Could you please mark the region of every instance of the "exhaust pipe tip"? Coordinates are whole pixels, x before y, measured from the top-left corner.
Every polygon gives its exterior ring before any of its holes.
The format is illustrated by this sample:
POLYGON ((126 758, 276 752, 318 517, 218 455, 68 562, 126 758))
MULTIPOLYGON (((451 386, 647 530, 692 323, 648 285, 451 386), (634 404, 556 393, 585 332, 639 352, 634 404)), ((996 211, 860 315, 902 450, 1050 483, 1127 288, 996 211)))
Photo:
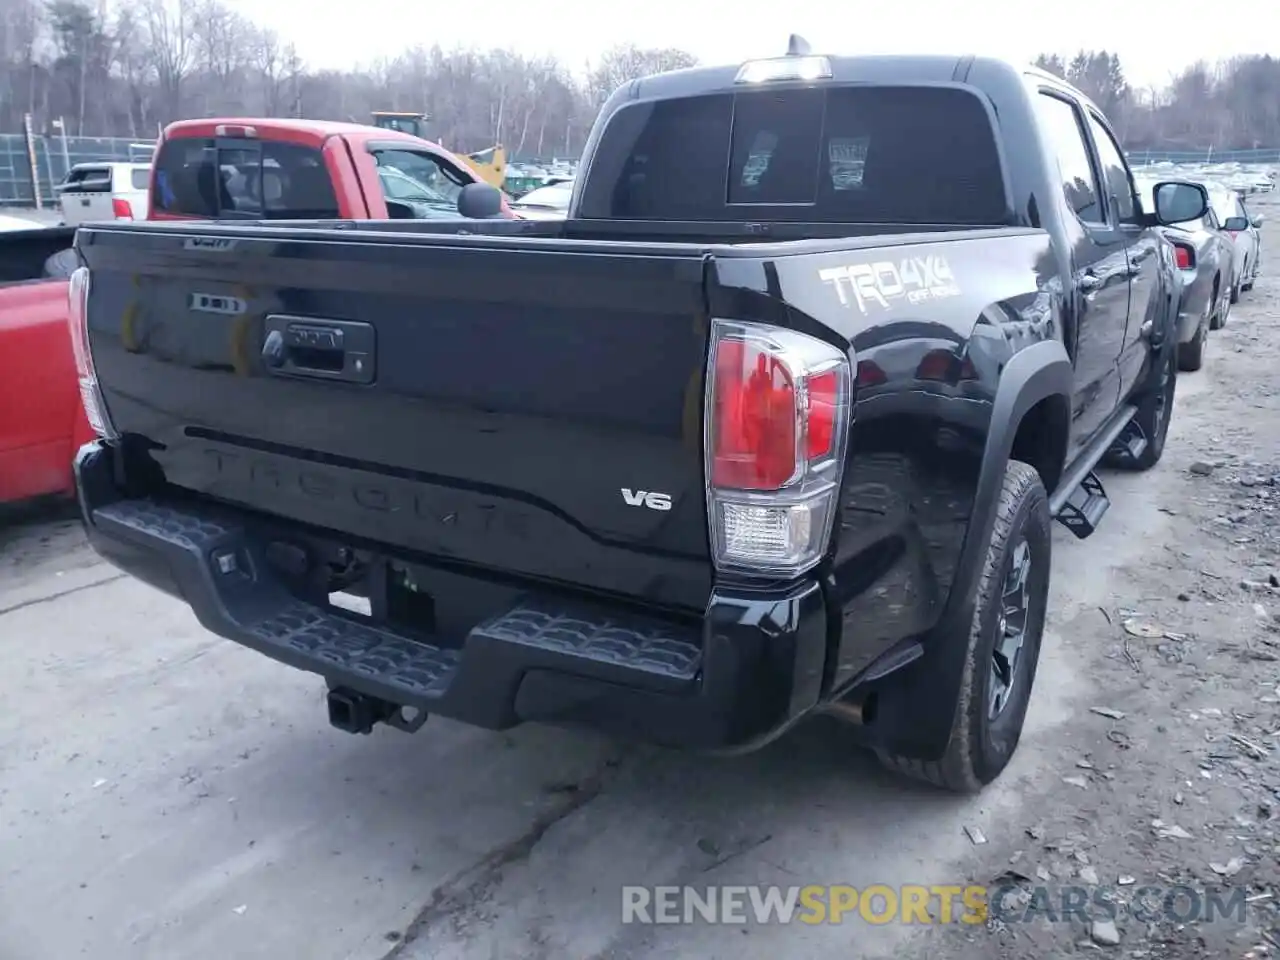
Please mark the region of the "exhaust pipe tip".
POLYGON ((874 722, 875 716, 876 698, 874 692, 857 698, 849 698, 832 701, 826 704, 821 708, 821 712, 828 714, 857 727, 865 727, 874 722))

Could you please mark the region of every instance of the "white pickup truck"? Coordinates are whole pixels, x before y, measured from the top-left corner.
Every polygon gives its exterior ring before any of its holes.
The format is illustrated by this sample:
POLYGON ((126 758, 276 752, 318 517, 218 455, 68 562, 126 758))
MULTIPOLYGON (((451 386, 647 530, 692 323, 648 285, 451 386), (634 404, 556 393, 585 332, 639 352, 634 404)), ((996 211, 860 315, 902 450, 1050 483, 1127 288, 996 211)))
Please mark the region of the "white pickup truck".
POLYGON ((151 168, 150 163, 120 162, 94 162, 74 165, 58 189, 59 205, 64 223, 69 226, 77 226, 84 223, 117 220, 142 220, 147 219, 151 168))

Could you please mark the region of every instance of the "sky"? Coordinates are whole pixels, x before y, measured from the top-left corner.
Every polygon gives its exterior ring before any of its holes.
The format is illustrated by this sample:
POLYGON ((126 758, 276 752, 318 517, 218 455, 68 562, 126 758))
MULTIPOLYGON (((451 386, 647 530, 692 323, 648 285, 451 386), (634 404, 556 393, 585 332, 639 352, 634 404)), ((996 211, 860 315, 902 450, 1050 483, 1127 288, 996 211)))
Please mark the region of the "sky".
POLYGON ((397 55, 412 44, 511 49, 526 55, 554 54, 575 72, 600 51, 616 43, 633 42, 642 47, 680 47, 707 63, 731 63, 785 52, 788 34, 801 33, 817 52, 991 54, 1029 61, 1041 51, 1067 53, 1084 47, 1118 52, 1133 86, 1164 86, 1175 72, 1198 59, 1214 61, 1246 53, 1280 53, 1280 10, 1272 0, 1229 0, 1230 17, 1216 26, 1208 22, 1216 6, 1200 0, 1072 0, 1048 4, 1030 0, 896 0, 844 4, 836 0, 643 0, 637 3, 517 0, 359 0, 358 4, 309 0, 230 0, 229 6, 295 44, 306 63, 313 68, 347 67, 397 55), (1270 42, 1270 48, 1245 47, 1254 36, 1270 42))

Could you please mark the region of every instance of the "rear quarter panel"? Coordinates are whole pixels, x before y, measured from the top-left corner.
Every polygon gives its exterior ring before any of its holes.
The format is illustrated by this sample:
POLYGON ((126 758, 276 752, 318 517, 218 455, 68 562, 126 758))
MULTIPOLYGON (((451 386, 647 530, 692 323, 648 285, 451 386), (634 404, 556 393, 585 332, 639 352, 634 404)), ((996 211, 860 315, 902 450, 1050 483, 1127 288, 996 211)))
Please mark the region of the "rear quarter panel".
POLYGON ((81 407, 67 323, 67 280, 35 280, 0 286, 0 502, 13 502, 40 496, 72 493, 71 462, 76 446, 92 437, 81 407))
POLYGON ((857 370, 850 446, 828 582, 832 621, 843 626, 832 642, 837 651, 829 682, 839 688, 900 641, 925 633, 940 618, 953 583, 974 500, 996 392, 1005 366, 1015 353, 1032 344, 1061 337, 1062 283, 1048 235, 1040 230, 977 231, 963 240, 950 235, 922 235, 898 245, 801 256, 770 257, 763 246, 752 259, 716 259, 718 283, 711 291, 712 317, 748 317, 779 322, 826 339, 849 351, 857 370))

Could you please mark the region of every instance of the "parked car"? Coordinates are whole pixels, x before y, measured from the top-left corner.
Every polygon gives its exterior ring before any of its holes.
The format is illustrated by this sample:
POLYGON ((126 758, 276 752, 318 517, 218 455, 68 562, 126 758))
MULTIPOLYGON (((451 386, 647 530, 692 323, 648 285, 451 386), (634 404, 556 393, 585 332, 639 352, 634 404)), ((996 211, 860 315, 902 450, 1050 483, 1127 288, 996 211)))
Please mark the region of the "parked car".
POLYGON ((57 188, 58 202, 64 224, 71 226, 98 221, 146 219, 148 214, 148 192, 151 168, 149 163, 103 162, 77 164, 71 168, 62 184, 57 188))
POLYGON ((1224 223, 1224 228, 1238 238, 1236 243, 1242 243, 1246 250, 1246 260, 1243 277, 1239 288, 1241 292, 1251 291, 1259 275, 1262 255, 1261 246, 1261 227, 1264 221, 1263 215, 1250 213, 1247 202, 1243 196, 1237 195, 1240 211, 1224 223))
POLYGON ((565 180, 537 188, 525 194, 511 204, 512 210, 524 219, 535 219, 554 220, 563 219, 567 213, 573 186, 573 180, 565 180))
MULTIPOLYGON (((1218 328, 1231 307, 1228 295, 1233 250, 1229 239, 1219 228, 1211 209, 1201 218, 1158 228, 1172 245, 1180 283, 1178 295, 1178 333, 1180 370, 1195 371, 1202 367, 1209 330, 1218 328)), ((1143 177, 1137 181, 1140 200, 1145 211, 1154 211, 1156 181, 1143 177)))
MULTIPOLYGON (((1230 304, 1238 302, 1242 286, 1251 280, 1260 253, 1256 239, 1256 234, 1250 231, 1250 220, 1239 193, 1221 184, 1206 181, 1212 210, 1221 232, 1229 241, 1232 253, 1232 265, 1228 290, 1230 304)), ((1225 315, 1221 322, 1227 321, 1225 315)))
MULTIPOLYGON (((839 716, 892 768, 962 792, 995 780, 1015 752, 1030 699, 1049 598, 1052 518, 1086 539, 1109 507, 1096 465, 1146 471, 1162 458, 1176 387, 1176 267, 1158 226, 1205 215, 1204 188, 1184 182, 1157 188, 1150 215, 1136 203, 1130 169, 1106 118, 1080 91, 1047 73, 984 57, 816 57, 795 37, 788 57, 662 74, 629 83, 605 103, 590 135, 568 215, 561 221, 421 221, 396 231, 383 224, 142 223, 82 228, 76 243, 88 266, 73 279, 73 335, 102 438, 77 457, 78 491, 90 542, 104 558, 189 604, 205 628, 329 682, 329 721, 344 732, 367 733, 379 722, 414 731, 433 713, 497 730, 530 721, 580 722, 674 746, 740 751, 761 747, 819 711, 839 716), (125 303, 158 320, 157 336, 124 346, 125 303), (865 159, 855 183, 829 160, 853 142, 865 159), (766 152, 759 179, 743 183, 746 160, 766 152)), ((460 198, 498 211, 501 193, 477 183, 460 198)))

